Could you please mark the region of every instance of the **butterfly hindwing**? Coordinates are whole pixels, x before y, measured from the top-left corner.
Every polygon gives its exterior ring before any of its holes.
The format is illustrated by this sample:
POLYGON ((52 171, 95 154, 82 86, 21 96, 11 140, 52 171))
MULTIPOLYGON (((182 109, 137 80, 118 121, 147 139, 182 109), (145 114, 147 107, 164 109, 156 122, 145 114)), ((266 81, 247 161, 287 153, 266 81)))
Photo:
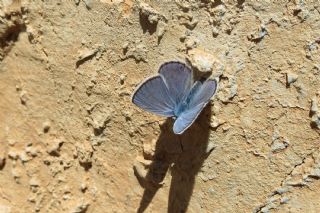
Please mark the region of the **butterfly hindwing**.
POLYGON ((209 79, 202 83, 199 81, 195 82, 195 83, 188 96, 189 101, 188 108, 180 114, 178 118, 176 120, 173 127, 173 130, 175 134, 182 134, 186 129, 192 125, 192 124, 196 119, 202 110, 207 104, 210 100, 210 99, 215 93, 217 89, 217 84, 216 80, 209 79))
POLYGON ((163 78, 163 77, 159 76, 154 76, 147 79, 142 83, 138 87, 134 93, 132 97, 132 102, 141 108, 149 112, 162 116, 166 117, 170 117, 174 116, 173 112, 175 105, 174 101, 170 98, 169 91, 163 78))
POLYGON ((191 109, 185 111, 178 117, 174 123, 173 130, 175 134, 181 134, 189 127, 190 127, 195 120, 198 116, 204 107, 204 104, 199 104, 199 105, 191 109))
POLYGON ((188 93, 192 85, 192 73, 191 69, 184 64, 180 62, 169 62, 162 65, 159 70, 159 73, 164 79, 170 95, 175 104, 178 105, 188 93))

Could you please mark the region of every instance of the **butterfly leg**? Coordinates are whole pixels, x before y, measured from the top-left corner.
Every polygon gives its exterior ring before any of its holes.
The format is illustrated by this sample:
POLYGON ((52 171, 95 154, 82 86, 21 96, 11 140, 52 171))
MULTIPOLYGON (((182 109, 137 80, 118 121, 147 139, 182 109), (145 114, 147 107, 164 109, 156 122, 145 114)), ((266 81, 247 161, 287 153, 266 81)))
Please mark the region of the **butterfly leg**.
POLYGON ((180 135, 178 136, 181 150, 183 152, 182 138, 180 135))

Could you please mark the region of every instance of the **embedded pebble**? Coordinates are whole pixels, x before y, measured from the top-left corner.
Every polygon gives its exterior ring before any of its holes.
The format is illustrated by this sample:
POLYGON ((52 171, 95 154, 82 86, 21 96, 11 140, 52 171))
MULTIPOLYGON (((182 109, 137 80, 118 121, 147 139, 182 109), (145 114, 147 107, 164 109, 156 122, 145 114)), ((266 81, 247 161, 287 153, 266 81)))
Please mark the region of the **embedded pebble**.
POLYGON ((127 42, 125 42, 122 46, 123 51, 126 52, 127 52, 127 51, 129 47, 129 43, 127 42))
POLYGON ((205 182, 206 182, 210 179, 202 172, 200 172, 198 176, 205 182))
POLYGON ((17 142, 17 141, 12 139, 8 139, 8 143, 10 146, 14 146, 17 142))
POLYGON ((154 157, 155 151, 156 139, 154 139, 149 142, 144 142, 143 145, 143 150, 144 158, 147 159, 152 159, 153 155, 154 157))
POLYGON ((12 208, 9 206, 0 204, 0 212, 3 213, 12 213, 12 208))
POLYGON ((289 144, 285 141, 283 142, 276 141, 278 142, 274 142, 271 146, 272 153, 273 152, 277 152, 284 149, 288 147, 289 144))
POLYGON ((24 90, 23 89, 20 93, 19 97, 20 97, 21 104, 26 105, 28 100, 29 100, 27 92, 24 90))
POLYGON ((43 132, 46 133, 50 130, 51 126, 51 125, 50 121, 46 121, 42 124, 43 132))
POLYGON ((80 187, 81 192, 85 193, 84 192, 88 189, 88 184, 85 182, 83 182, 80 187))
POLYGON ((152 161, 150 160, 146 160, 141 157, 138 156, 135 161, 133 166, 134 172, 135 170, 135 174, 140 180, 140 178, 144 179, 147 175, 148 172, 146 167, 152 163, 152 161))
POLYGON ((194 67, 201 72, 205 72, 203 73, 209 72, 213 72, 212 76, 215 77, 222 75, 224 68, 224 66, 211 54, 201 49, 197 48, 194 48, 196 49, 189 50, 187 59, 189 60, 193 67, 194 67))
POLYGON ((214 22, 212 23, 216 24, 219 24, 222 20, 227 11, 226 7, 222 4, 220 5, 219 5, 215 7, 210 8, 210 13, 214 18, 214 22))
POLYGON ((237 92, 237 86, 236 77, 228 75, 222 75, 226 78, 221 81, 220 79, 219 86, 219 91, 217 95, 218 99, 225 103, 229 102, 232 98, 236 96, 237 92))
POLYGON ((181 22, 181 24, 185 26, 187 29, 192 30, 196 27, 199 21, 198 20, 191 16, 187 17, 186 19, 185 16, 181 22))
POLYGON ((86 6, 86 7, 88 10, 92 8, 92 0, 84 0, 84 2, 86 6))
POLYGON ((20 183, 21 171, 21 170, 17 168, 13 168, 11 171, 11 173, 16 182, 16 183, 20 183))
POLYGON ((96 49, 90 49, 86 48, 86 49, 79 50, 78 53, 76 64, 78 66, 84 62, 85 61, 91 58, 96 55, 99 49, 98 48, 96 49))
POLYGON ((160 20, 157 26, 156 33, 156 34, 158 38, 162 38, 166 30, 166 28, 167 24, 165 22, 161 21, 160 20))
POLYGON ((126 78, 126 75, 122 74, 121 74, 119 78, 121 86, 122 85, 123 85, 126 78))
POLYGON ((2 170, 4 168, 6 159, 3 155, 0 155, 0 170, 2 170))
POLYGON ((167 20, 167 18, 149 5, 145 3, 141 2, 140 2, 139 6, 140 10, 140 14, 148 18, 149 23, 154 24, 158 23, 159 20, 167 20))
POLYGON ((110 122, 111 118, 111 113, 106 109, 102 107, 98 107, 100 108, 96 108, 91 112, 90 119, 90 123, 94 129, 94 133, 95 135, 99 135, 103 133, 103 131, 106 127, 106 125, 110 122))
POLYGON ((311 118, 312 125, 318 129, 320 129, 320 114, 319 113, 315 113, 317 114, 314 114, 311 118))
POLYGON ((86 141, 87 142, 79 143, 76 147, 76 156, 78 159, 79 163, 85 170, 89 170, 92 166, 92 161, 93 149, 90 143, 86 141))
POLYGON ((292 73, 288 72, 287 74, 286 72, 286 77, 287 85, 289 85, 295 82, 296 80, 297 82, 298 76, 299 75, 292 73))
POLYGON ((200 43, 199 39, 196 38, 192 36, 186 36, 185 39, 185 45, 187 49, 191 49, 196 48, 199 44, 200 43))
POLYGON ((40 184, 40 183, 39 179, 38 179, 34 177, 32 177, 29 181, 29 185, 32 186, 38 187, 40 184))
POLYGON ((274 130, 272 137, 271 151, 275 153, 276 152, 280 151, 288 147, 289 146, 289 142, 288 139, 281 136, 278 130, 274 130))
POLYGON ((28 146, 25 148, 25 152, 29 155, 33 157, 36 157, 38 152, 37 148, 31 146, 28 146))
POLYGON ((48 145, 49 145, 47 149, 48 154, 52 155, 53 156, 60 156, 60 149, 64 142, 64 139, 60 139, 62 138, 58 139, 54 139, 53 141, 50 141, 48 145))
POLYGON ((281 188, 280 188, 275 191, 279 194, 283 194, 289 191, 289 189, 285 187, 281 188))
POLYGON ((82 201, 81 203, 77 205, 73 211, 70 212, 75 213, 84 213, 89 209, 87 208, 91 205, 90 204, 89 202, 82 201))
POLYGON ((208 144, 206 148, 206 153, 211 153, 217 146, 217 145, 211 142, 209 143, 208 144))
POLYGON ((319 168, 317 168, 313 169, 311 173, 309 174, 313 177, 320 178, 320 165, 319 168))
POLYGON ((17 160, 19 158, 19 154, 15 151, 11 150, 8 152, 8 157, 13 160, 17 160))
POLYGON ((138 44, 134 47, 128 48, 126 56, 128 58, 133 58, 138 62, 142 62, 140 61, 147 62, 147 55, 148 51, 147 47, 143 44, 139 43, 141 44, 138 44))
POLYGON ((317 98, 315 97, 313 97, 311 101, 311 109, 310 110, 312 114, 314 114, 318 112, 317 98))
POLYGON ((31 158, 27 155, 28 154, 24 152, 20 152, 19 155, 19 159, 22 160, 20 161, 24 163, 29 161, 30 159, 31 158))
POLYGON ((320 129, 320 114, 318 109, 317 98, 315 97, 313 97, 311 101, 311 106, 310 110, 311 116, 311 125, 316 128, 320 129))
POLYGON ((219 29, 217 27, 213 27, 212 29, 212 33, 213 37, 217 37, 219 34, 219 29))
POLYGON ((283 197, 282 199, 281 197, 280 203, 283 204, 284 204, 288 203, 289 199, 288 197, 283 197))
POLYGON ((300 7, 302 6, 297 6, 294 11, 294 12, 301 21, 305 21, 310 15, 308 10, 304 8, 300 7))
POLYGON ((260 26, 257 30, 253 32, 249 35, 248 34, 248 39, 249 41, 260 42, 268 33, 266 27, 264 25, 260 25, 260 26))
POLYGON ((214 128, 215 129, 224 123, 226 122, 224 121, 219 119, 214 116, 212 116, 210 120, 210 127, 214 128))

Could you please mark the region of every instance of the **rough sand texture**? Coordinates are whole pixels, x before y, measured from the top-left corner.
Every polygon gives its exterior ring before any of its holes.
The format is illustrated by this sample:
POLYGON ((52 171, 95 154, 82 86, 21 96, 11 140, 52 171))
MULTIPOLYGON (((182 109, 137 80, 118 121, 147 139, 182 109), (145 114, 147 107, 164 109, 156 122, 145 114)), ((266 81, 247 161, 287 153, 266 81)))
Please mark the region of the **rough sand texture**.
POLYGON ((288 1, 166 0, 162 1, 122 0, 2 0, 0 4, 0 202, 0 213, 31 212, 144 212, 262 212, 320 212, 320 129, 320 89, 320 1, 288 1), (142 111, 130 102, 130 97, 135 87, 148 76, 156 74, 160 64, 173 60, 189 63, 198 73, 212 71, 212 76, 219 79, 219 92, 184 136, 177 136, 172 133, 172 122, 142 111))

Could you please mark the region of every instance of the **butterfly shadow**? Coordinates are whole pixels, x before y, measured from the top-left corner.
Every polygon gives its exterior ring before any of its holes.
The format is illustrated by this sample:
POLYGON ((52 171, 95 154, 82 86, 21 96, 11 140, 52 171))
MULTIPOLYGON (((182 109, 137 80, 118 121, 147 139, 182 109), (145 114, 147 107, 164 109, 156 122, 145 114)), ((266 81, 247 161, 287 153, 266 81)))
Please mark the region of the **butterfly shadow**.
POLYGON ((208 105, 202 112, 194 124, 181 135, 175 135, 172 130, 173 123, 173 119, 167 119, 165 123, 161 126, 161 132, 156 143, 155 152, 152 158, 152 162, 148 167, 148 171, 145 177, 143 178, 137 176, 140 184, 144 187, 144 191, 138 211, 136 212, 141 213, 145 211, 151 202, 157 191, 162 187, 165 176, 170 170, 171 176, 171 181, 170 186, 167 213, 179 213, 186 212, 193 192, 196 176, 202 166, 204 161, 210 154, 211 150, 208 150, 208 144, 210 128, 211 107, 209 103, 208 105))

